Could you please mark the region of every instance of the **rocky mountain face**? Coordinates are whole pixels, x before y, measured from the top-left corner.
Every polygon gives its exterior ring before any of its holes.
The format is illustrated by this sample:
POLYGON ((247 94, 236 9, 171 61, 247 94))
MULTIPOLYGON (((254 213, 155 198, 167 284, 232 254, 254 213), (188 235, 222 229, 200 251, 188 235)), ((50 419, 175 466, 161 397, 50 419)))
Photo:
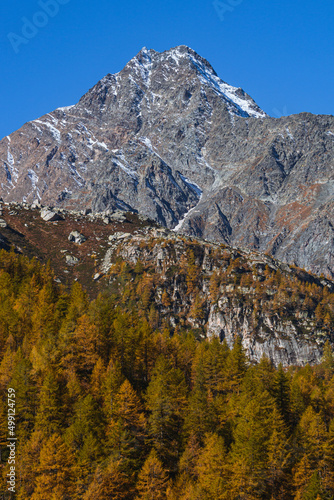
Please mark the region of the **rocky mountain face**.
POLYGON ((94 212, 119 209, 135 211, 181 233, 270 253, 278 259, 321 273, 334 275, 334 201, 334 118, 330 116, 317 116, 306 113, 278 119, 268 117, 241 88, 232 87, 221 80, 207 61, 187 47, 181 46, 162 53, 143 48, 118 74, 106 76, 84 95, 76 105, 58 109, 27 124, 0 142, 0 172, 1 196, 6 201, 25 201, 31 203, 36 198, 44 204, 71 209, 90 209, 94 212))
MULTIPOLYGON (((305 307, 312 294, 311 287, 333 298, 334 307, 334 282, 319 279, 297 268, 292 268, 269 256, 250 251, 246 252, 192 238, 183 238, 167 230, 155 228, 146 230, 132 234, 117 233, 110 237, 110 246, 100 267, 101 271, 119 291, 120 272, 119 258, 134 268, 139 261, 150 273, 145 278, 141 293, 149 293, 159 313, 160 322, 165 319, 172 327, 191 328, 204 337, 216 336, 232 348, 236 338, 240 337, 249 359, 258 363, 265 354, 276 366, 319 364, 325 340, 333 338, 331 322, 326 323, 317 320, 317 313, 305 307), (274 280, 279 276, 279 283, 274 280), (305 285, 308 289, 305 295, 305 285)), ((121 293, 130 297, 131 284, 127 284, 121 293)))
POLYGON ((0 206, 0 247, 8 250, 12 247, 18 252, 45 263, 50 262, 57 283, 69 289, 74 281, 80 282, 93 299, 100 292, 113 295, 115 303, 147 313, 155 330, 192 330, 198 338, 217 336, 221 341, 225 340, 231 348, 236 338, 240 337, 250 359, 256 362, 265 354, 277 366, 315 364, 320 361, 325 341, 333 339, 334 282, 280 262, 272 257, 249 250, 245 251, 191 237, 186 237, 159 226, 136 214, 116 211, 112 214, 88 214, 72 210, 42 208, 32 205, 15 203, 0 206))

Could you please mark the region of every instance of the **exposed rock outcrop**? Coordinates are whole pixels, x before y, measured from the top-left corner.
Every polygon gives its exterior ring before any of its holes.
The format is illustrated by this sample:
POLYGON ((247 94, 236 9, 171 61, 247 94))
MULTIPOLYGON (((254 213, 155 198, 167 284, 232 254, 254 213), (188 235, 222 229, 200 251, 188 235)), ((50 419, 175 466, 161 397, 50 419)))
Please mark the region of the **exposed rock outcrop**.
POLYGON ((76 231, 71 231, 71 232, 68 237, 68 240, 75 243, 80 245, 86 241, 86 237, 78 231, 74 230, 76 231))
POLYGON ((110 247, 101 266, 101 273, 111 276, 111 281, 118 277, 112 273, 115 260, 121 258, 134 266, 139 261, 158 273, 160 285, 155 288, 153 293, 156 305, 173 327, 180 323, 202 331, 209 337, 214 335, 227 342, 231 348, 237 335, 239 336, 251 360, 259 361, 264 354, 271 359, 276 366, 280 363, 284 366, 294 364, 299 365, 314 364, 320 361, 324 341, 332 336, 331 326, 325 327, 315 320, 314 314, 308 313, 303 305, 305 297, 302 293, 293 309, 286 310, 283 301, 290 301, 289 297, 279 298, 281 293, 273 283, 269 289, 269 283, 265 279, 265 274, 271 273, 288 277, 287 290, 297 280, 316 283, 330 292, 334 292, 334 287, 332 281, 312 277, 303 271, 294 269, 266 255, 224 247, 193 239, 183 239, 174 233, 154 228, 138 234, 123 234, 119 232, 110 237, 110 247), (214 293, 212 290, 213 276, 222 272, 227 274, 214 293), (165 290, 170 302, 169 306, 164 308, 162 296, 165 290), (196 295, 189 294, 189 283, 196 283, 196 295), (195 262, 189 266, 191 255, 195 256, 195 262), (247 276, 243 283, 242 276, 247 276))
POLYGON ((42 209, 41 212, 41 217, 44 221, 48 222, 59 221, 57 220, 62 220, 62 217, 57 213, 51 210, 47 209, 42 209))
POLYGON ((76 257, 72 255, 68 254, 65 255, 66 264, 69 265, 75 265, 79 263, 79 259, 76 257))

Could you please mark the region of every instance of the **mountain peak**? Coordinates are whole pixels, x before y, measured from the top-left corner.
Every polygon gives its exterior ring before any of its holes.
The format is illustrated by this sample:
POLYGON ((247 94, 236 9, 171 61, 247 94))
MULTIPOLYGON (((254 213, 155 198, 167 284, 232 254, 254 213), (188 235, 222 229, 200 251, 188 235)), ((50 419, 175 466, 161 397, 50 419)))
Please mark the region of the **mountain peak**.
POLYGON ((281 259, 315 271, 334 273, 332 240, 334 233, 331 221, 334 217, 332 170, 334 161, 333 118, 303 114, 274 120, 268 117, 244 91, 221 80, 208 62, 185 44, 161 52, 145 47, 118 73, 105 76, 73 106, 61 108, 29 123, 0 142, 0 196, 6 201, 24 201, 31 203, 38 198, 45 205, 85 209, 97 212, 119 209, 135 211, 179 232, 221 241, 230 245, 245 246, 274 254, 281 259))
POLYGON ((135 57, 131 59, 124 69, 129 73, 129 78, 133 79, 137 85, 144 85, 146 89, 151 82, 156 88, 156 81, 169 80, 169 85, 175 84, 175 78, 183 80, 181 84, 187 86, 188 83, 193 80, 193 76, 196 75, 204 89, 209 89, 214 92, 226 102, 229 113, 243 117, 248 117, 263 118, 267 117, 266 113, 255 103, 253 99, 240 88, 228 84, 219 77, 214 69, 208 61, 191 48, 185 45, 180 45, 162 52, 158 52, 154 50, 143 47, 135 57), (157 69, 152 78, 152 70, 157 69))

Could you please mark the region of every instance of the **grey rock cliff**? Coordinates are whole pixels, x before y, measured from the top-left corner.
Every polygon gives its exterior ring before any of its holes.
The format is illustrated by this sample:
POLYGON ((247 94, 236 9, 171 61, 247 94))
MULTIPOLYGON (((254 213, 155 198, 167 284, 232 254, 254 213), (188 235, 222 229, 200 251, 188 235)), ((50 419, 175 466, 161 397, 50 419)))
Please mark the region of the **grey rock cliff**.
MULTIPOLYGON (((220 286, 216 298, 210 292, 210 280, 215 270, 223 270, 227 260, 239 258, 244 259, 252 266, 259 281, 266 266, 287 276, 297 278, 296 270, 266 255, 229 248, 222 249, 219 245, 194 239, 184 239, 172 232, 158 229, 152 229, 139 234, 116 233, 110 239, 110 247, 105 256, 100 270, 113 281, 117 276, 113 276, 113 263, 120 258, 133 265, 140 261, 145 265, 159 273, 159 282, 152 293, 157 307, 163 316, 162 292, 166 290, 171 304, 165 309, 166 319, 174 326, 180 322, 189 327, 201 329, 207 337, 217 336, 221 341, 225 339, 230 348, 238 335, 250 359, 257 363, 265 354, 277 367, 281 362, 282 366, 315 364, 320 362, 324 342, 332 337, 330 331, 319 326, 313 317, 304 311, 301 304, 292 314, 284 315, 266 311, 253 286, 233 285, 233 275, 229 277, 230 282, 220 286), (190 244, 196 252, 196 263, 198 271, 198 297, 201 304, 201 313, 200 318, 193 313, 194 298, 189 296, 183 275, 177 267, 187 254, 190 244), (258 302, 256 317, 254 311, 256 302, 258 302)), ((333 282, 326 280, 317 280, 318 284, 334 292, 333 282)), ((268 294, 277 292, 267 290, 268 294)))

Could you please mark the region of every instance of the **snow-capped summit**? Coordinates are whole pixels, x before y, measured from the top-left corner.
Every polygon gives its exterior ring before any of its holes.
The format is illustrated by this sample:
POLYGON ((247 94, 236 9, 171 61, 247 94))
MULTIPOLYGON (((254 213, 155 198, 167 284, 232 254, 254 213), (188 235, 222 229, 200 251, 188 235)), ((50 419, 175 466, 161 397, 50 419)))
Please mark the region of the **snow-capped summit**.
POLYGON ((217 74, 208 61, 199 55, 192 49, 184 45, 181 45, 161 53, 143 47, 139 53, 126 65, 131 68, 136 75, 140 76, 145 83, 151 81, 152 71, 156 68, 160 68, 160 75, 153 75, 169 80, 174 77, 173 72, 188 74, 196 74, 204 89, 209 88, 216 92, 228 105, 229 112, 238 116, 249 117, 263 118, 267 116, 265 112, 261 110, 251 97, 244 92, 241 88, 234 87, 228 84, 219 78, 217 74))

